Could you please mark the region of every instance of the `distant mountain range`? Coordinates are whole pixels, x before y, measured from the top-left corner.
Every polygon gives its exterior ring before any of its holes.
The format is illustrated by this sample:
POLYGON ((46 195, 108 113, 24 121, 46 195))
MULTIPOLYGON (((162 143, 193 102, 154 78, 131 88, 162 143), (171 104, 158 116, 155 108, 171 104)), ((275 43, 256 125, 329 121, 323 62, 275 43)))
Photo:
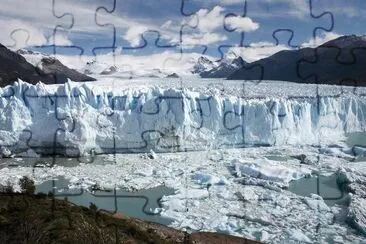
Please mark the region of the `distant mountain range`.
POLYGON ((202 78, 226 78, 234 72, 238 70, 243 67, 247 64, 241 57, 237 57, 237 56, 229 58, 227 57, 223 59, 220 61, 212 61, 206 57, 200 57, 197 62, 194 66, 192 72, 194 74, 198 74, 202 78))
POLYGON ((226 78, 232 80, 278 80, 302 83, 336 84, 345 85, 366 86, 366 36, 343 36, 325 43, 315 48, 305 48, 294 50, 287 50, 281 51, 269 57, 250 63, 246 63, 245 61, 238 58, 229 63, 225 60, 218 65, 206 58, 199 59, 194 68, 192 73, 197 73, 203 78, 226 78))
MULTIPOLYGON (((64 65, 58 60, 49 56, 25 50, 19 50, 14 52, 0 44, 0 86, 10 85, 19 78, 32 84, 35 84, 41 81, 47 84, 65 83, 69 77, 72 81, 94 81, 95 79, 80 73, 77 71, 69 68, 64 65), (28 55, 39 58, 38 59, 37 65, 30 63, 26 58, 21 55, 28 55)), ((37 60, 35 59, 31 61, 37 60)))
POLYGON ((225 59, 217 66, 209 70, 201 72, 200 75, 203 78, 226 78, 234 72, 245 66, 247 64, 241 57, 237 57, 236 59, 230 60, 225 59))
MULTIPOLYGON (((341 85, 366 86, 366 36, 343 36, 325 43, 315 48, 306 48, 281 51, 271 56, 248 64, 239 56, 227 55, 222 61, 213 61, 208 57, 196 57, 189 71, 203 78, 224 78, 232 80, 278 80, 302 83, 336 84, 341 85)), ((95 81, 90 75, 113 75, 121 77, 126 73, 130 77, 155 77, 162 78, 167 77, 172 78, 179 77, 180 73, 172 74, 176 71, 165 72, 159 69, 143 67, 129 71, 120 70, 119 66, 93 61, 86 63, 78 70, 70 69, 55 58, 45 54, 23 49, 14 52, 0 44, 0 86, 5 86, 11 84, 19 78, 33 84, 41 81, 47 84, 65 83, 68 78, 74 81, 95 81)))

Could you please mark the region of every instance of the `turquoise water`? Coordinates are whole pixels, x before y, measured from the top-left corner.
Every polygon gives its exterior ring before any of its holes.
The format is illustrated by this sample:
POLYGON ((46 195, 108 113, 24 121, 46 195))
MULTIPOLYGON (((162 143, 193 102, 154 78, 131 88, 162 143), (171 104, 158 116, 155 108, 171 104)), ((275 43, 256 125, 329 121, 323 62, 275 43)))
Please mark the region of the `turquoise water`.
MULTIPOLYGON (((162 217, 157 213, 152 212, 154 209, 159 207, 159 199, 165 195, 171 195, 175 193, 174 189, 163 186, 159 186, 154 188, 141 190, 136 192, 129 192, 121 190, 112 191, 108 192, 104 191, 97 191, 91 192, 79 189, 69 189, 67 180, 62 178, 48 181, 36 186, 36 191, 46 193, 53 192, 57 199, 63 199, 67 197, 69 201, 77 205, 89 207, 91 202, 95 204, 98 208, 114 212, 119 212, 131 217, 139 218, 145 220, 159 223, 167 225, 173 221, 162 217)), ((38 168, 47 168, 55 165, 67 167, 75 167, 81 163, 90 164, 100 164, 102 165, 114 163, 113 158, 106 155, 103 156, 78 158, 49 157, 35 158, 13 158, 0 160, 0 168, 6 167, 10 168, 20 166, 27 167, 33 167, 35 171, 38 168)))
POLYGON ((354 132, 356 133, 351 133, 347 135, 347 139, 346 141, 347 145, 351 147, 354 146, 366 147, 366 132, 354 132))
MULTIPOLYGON (((351 133, 347 135, 347 137, 346 144, 350 147, 356 146, 359 147, 366 147, 366 132, 354 132, 356 133, 351 133)), ((366 155, 364 156, 359 156, 353 161, 356 162, 366 161, 366 155)))
POLYGON ((158 202, 161 197, 165 195, 170 195, 174 194, 174 189, 162 186, 135 192, 129 192, 121 190, 112 191, 108 192, 104 191, 98 191, 90 192, 80 189, 68 189, 68 180, 63 179, 54 180, 48 181, 36 186, 36 191, 39 192, 47 193, 51 191, 59 199, 65 199, 66 196, 69 202, 82 206, 89 207, 90 203, 94 203, 98 208, 114 212, 119 212, 131 217, 137 218, 166 225, 170 224, 172 220, 162 217, 157 213, 151 212, 156 208, 160 206, 158 202))
POLYGON ((290 182, 289 191, 290 191, 298 195, 305 196, 309 196, 312 194, 316 194, 322 197, 327 205, 332 206, 336 204, 340 204, 341 205, 345 204, 347 198, 347 194, 339 188, 337 181, 337 176, 334 174, 330 176, 314 175, 310 177, 304 178, 294 181, 290 182))

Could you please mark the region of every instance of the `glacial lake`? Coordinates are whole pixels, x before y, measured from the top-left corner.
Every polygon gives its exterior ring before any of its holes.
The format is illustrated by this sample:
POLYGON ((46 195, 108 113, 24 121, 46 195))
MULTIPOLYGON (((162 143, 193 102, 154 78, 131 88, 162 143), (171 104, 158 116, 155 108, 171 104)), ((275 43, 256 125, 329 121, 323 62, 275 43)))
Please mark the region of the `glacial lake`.
POLYGON ((94 203, 99 209, 103 209, 112 212, 118 212, 128 216, 152 222, 168 225, 173 221, 159 215, 159 212, 154 212, 154 209, 159 208, 159 201, 162 196, 174 194, 174 189, 163 186, 153 187, 155 188, 141 190, 133 192, 129 192, 121 190, 103 191, 87 191, 79 188, 75 189, 69 189, 68 186, 69 182, 62 178, 48 181, 36 186, 36 193, 40 192, 45 193, 52 192, 58 200, 67 198, 68 201, 80 206, 90 207, 90 203, 94 203))
POLYGON ((342 190, 338 185, 337 180, 337 176, 334 174, 330 176, 315 175, 290 182, 289 188, 288 190, 298 195, 309 197, 312 194, 316 194, 322 197, 324 201, 328 206, 332 206, 336 204, 344 205, 347 199, 347 193, 342 190))

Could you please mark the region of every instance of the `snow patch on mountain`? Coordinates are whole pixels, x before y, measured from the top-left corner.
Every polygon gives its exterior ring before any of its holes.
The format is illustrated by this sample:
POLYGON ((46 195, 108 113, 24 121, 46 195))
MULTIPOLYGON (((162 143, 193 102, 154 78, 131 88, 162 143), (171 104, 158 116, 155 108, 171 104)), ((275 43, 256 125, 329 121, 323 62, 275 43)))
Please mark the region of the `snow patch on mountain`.
POLYGON ((18 51, 17 49, 17 53, 23 56, 26 60, 28 62, 34 66, 35 67, 39 67, 37 68, 43 69, 42 63, 42 59, 47 58, 51 58, 51 56, 50 55, 35 51, 23 49, 19 49, 18 51))
POLYGON ((193 67, 192 73, 195 74, 199 74, 203 72, 211 70, 216 67, 217 67, 218 64, 217 64, 213 61, 206 57, 201 56, 201 57, 198 58, 197 62, 193 67))

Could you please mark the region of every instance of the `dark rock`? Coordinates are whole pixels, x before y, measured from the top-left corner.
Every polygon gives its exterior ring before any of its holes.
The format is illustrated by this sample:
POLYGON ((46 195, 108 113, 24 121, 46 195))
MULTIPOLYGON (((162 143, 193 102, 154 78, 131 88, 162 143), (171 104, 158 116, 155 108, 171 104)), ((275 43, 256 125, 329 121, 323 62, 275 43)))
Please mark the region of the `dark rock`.
POLYGON ((175 73, 174 73, 167 75, 166 78, 179 78, 179 75, 175 73))
POLYGON ((93 81, 97 80, 93 78, 79 72, 73 69, 71 69, 62 64, 59 60, 49 57, 51 58, 43 58, 41 62, 42 62, 42 72, 49 77, 53 77, 53 83, 60 84, 67 82, 68 77, 70 80, 78 82, 87 81, 93 81))
MULTIPOLYGON (((34 67, 33 65, 26 61, 26 59, 18 53, 12 51, 0 44, 0 86, 7 86, 20 79, 29 83, 34 84, 38 83, 40 80, 46 84, 65 83, 69 77, 72 81, 91 81, 95 80, 95 79, 82 74, 65 66, 59 61, 50 57, 46 57, 42 59, 41 63, 41 67, 34 67)), ((30 54, 30 53, 23 50, 19 53, 30 54)))
POLYGON ((103 75, 110 75, 115 73, 119 70, 118 69, 116 66, 112 66, 104 70, 99 74, 103 75))

